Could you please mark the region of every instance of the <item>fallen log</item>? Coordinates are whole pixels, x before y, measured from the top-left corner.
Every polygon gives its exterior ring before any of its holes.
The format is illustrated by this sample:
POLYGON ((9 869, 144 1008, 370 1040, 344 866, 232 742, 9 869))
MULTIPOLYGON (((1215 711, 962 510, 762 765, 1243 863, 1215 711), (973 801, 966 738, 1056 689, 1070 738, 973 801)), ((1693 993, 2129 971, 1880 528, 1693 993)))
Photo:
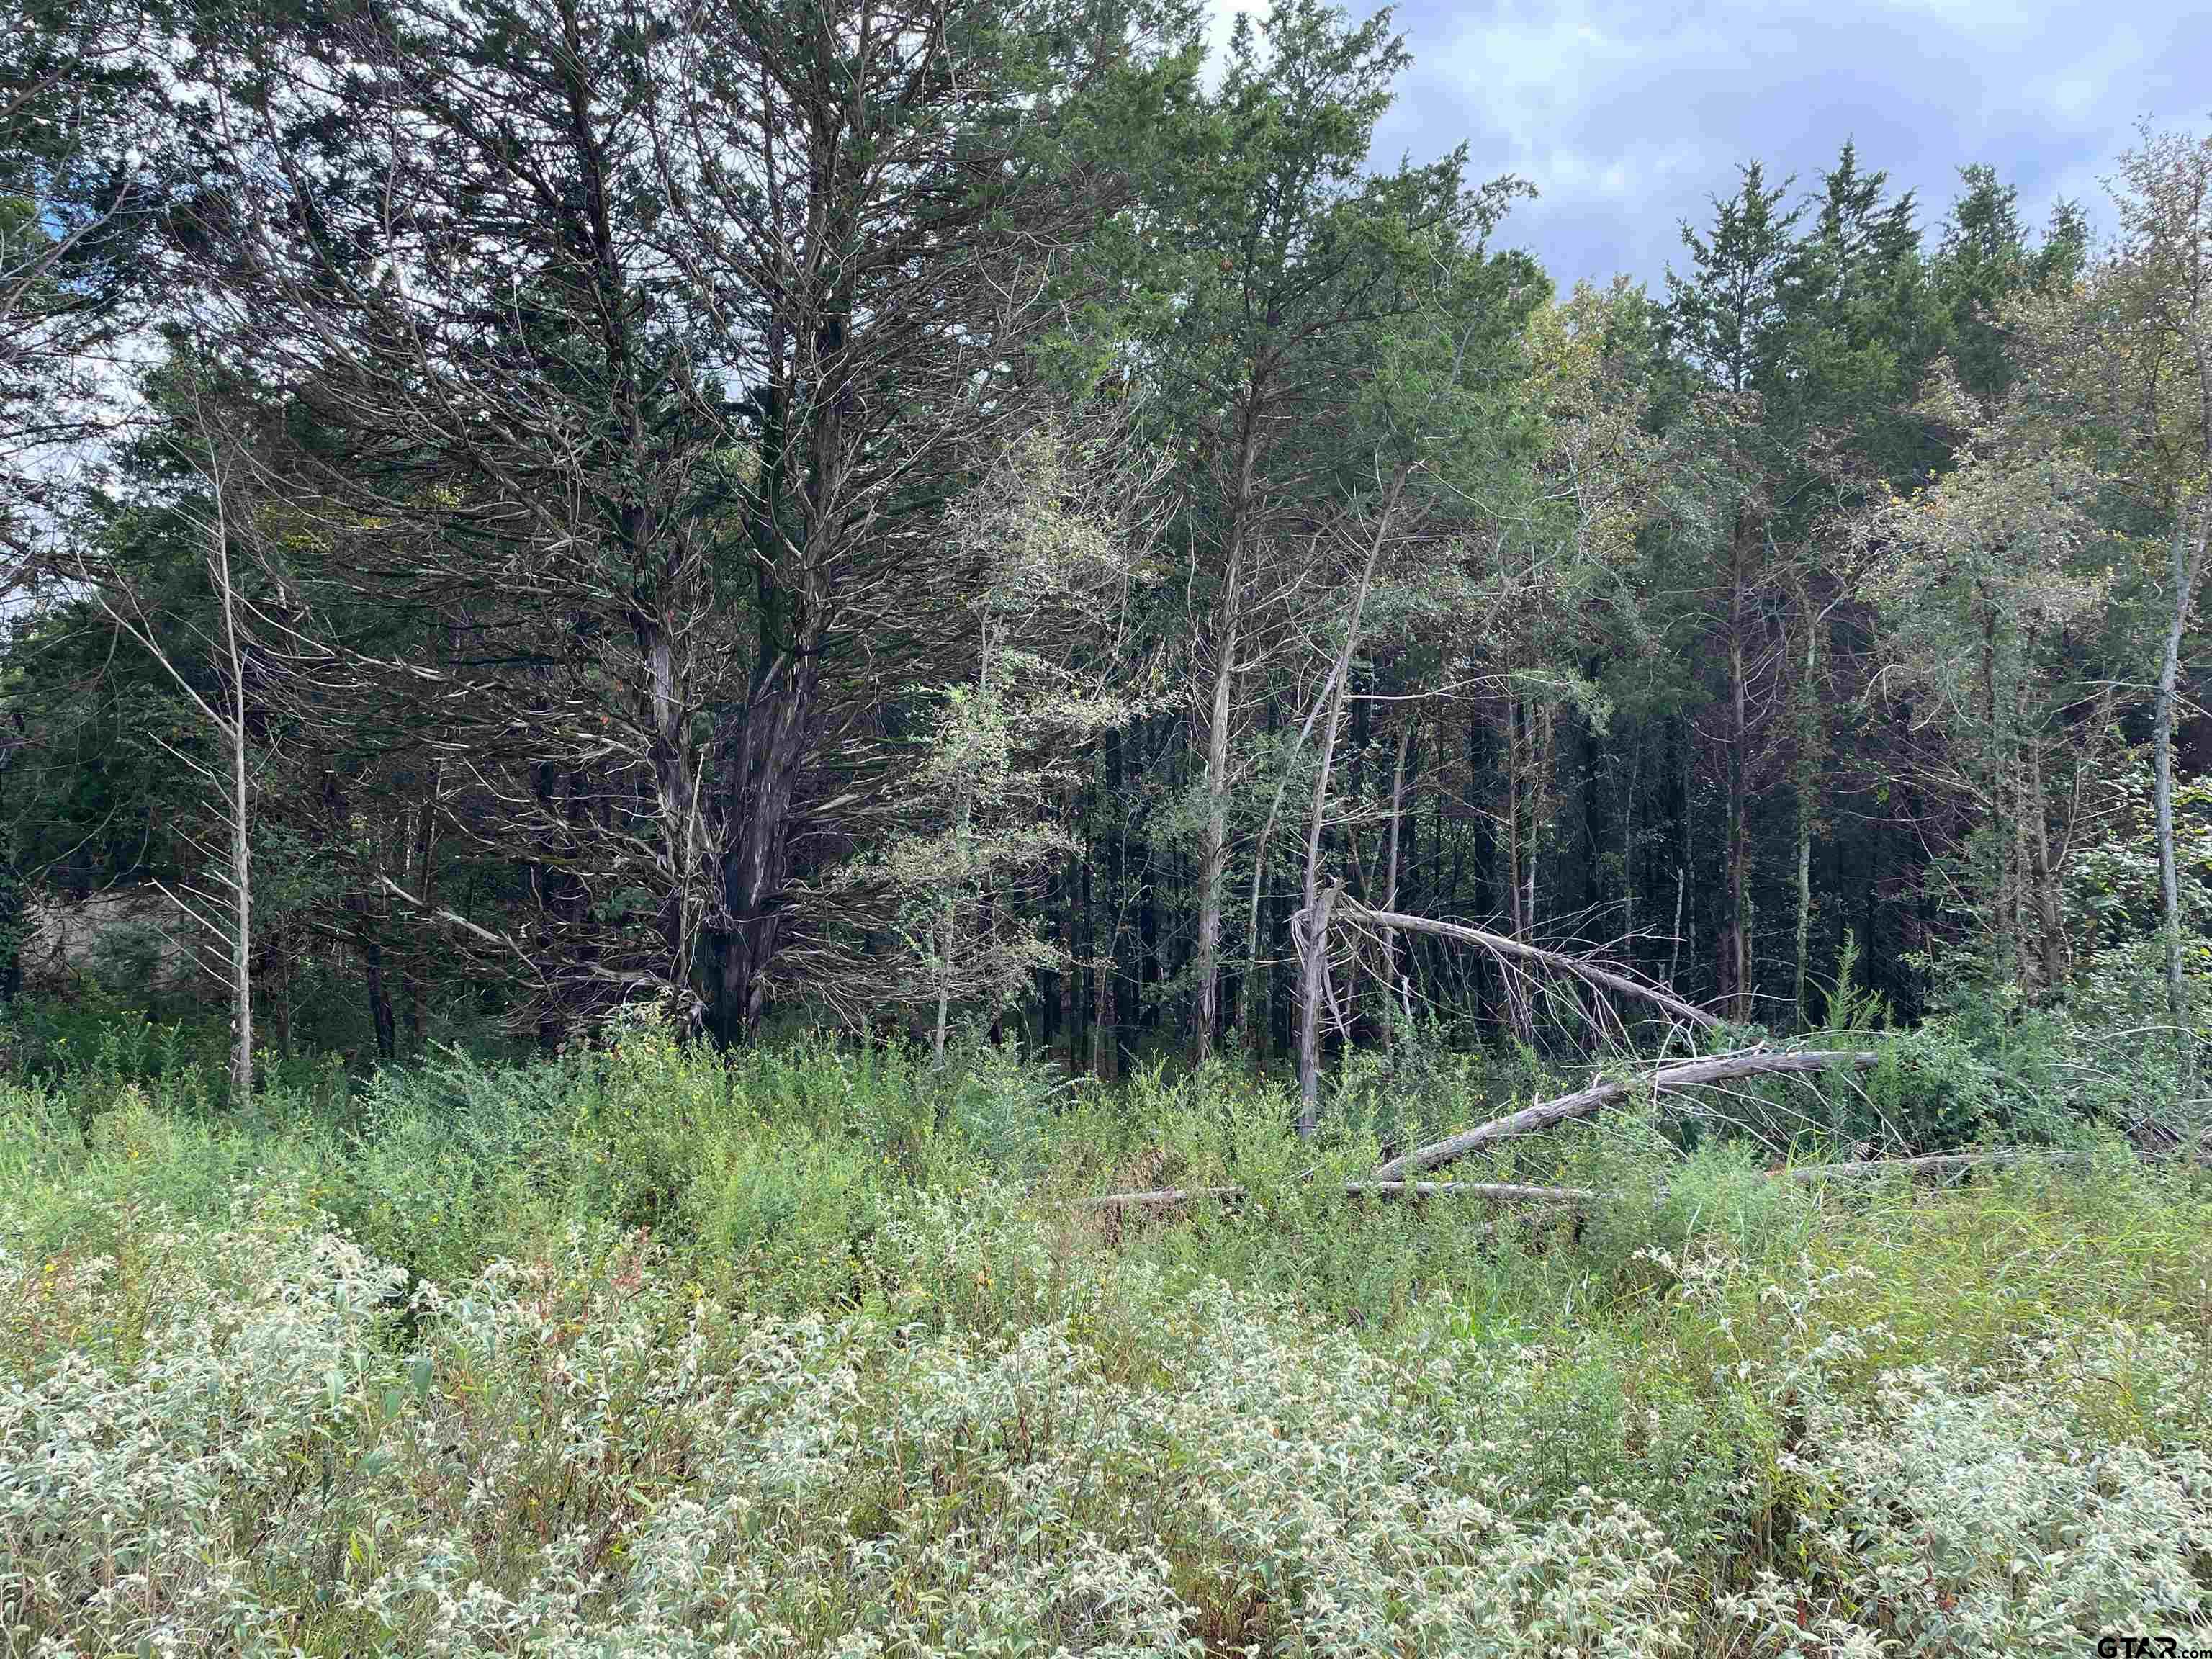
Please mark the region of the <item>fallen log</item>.
POLYGON ((1228 1201, 1243 1197, 1245 1189, 1238 1186, 1194 1188, 1118 1192, 1078 1200, 1074 1207, 1081 1210, 1109 1211, 1148 1207, 1172 1208, 1208 1198, 1228 1201))
POLYGON ((1348 1195, 1423 1198, 1457 1196, 1474 1197, 1493 1201, 1588 1205, 1607 1199, 1610 1194, 1593 1189, 1499 1182, 1429 1182, 1364 1179, 1346 1182, 1344 1189, 1348 1195))
MULTIPOLYGON (((2034 1162, 2081 1168, 2094 1164, 2095 1154, 2060 1149, 2008 1147, 1979 1152, 1781 1168, 1762 1172, 1765 1178, 1808 1184, 1825 1180, 1879 1178, 1893 1173, 1948 1174, 2034 1162)), ((1498 1202, 1521 1202, 1576 1206, 1626 1200, 1628 1194, 1595 1189, 1497 1182, 1364 1179, 1345 1182, 1341 1189, 1346 1195, 1417 1199, 1464 1197, 1498 1202)), ((1106 1211, 1145 1207, 1173 1208, 1208 1198, 1230 1202, 1247 1195, 1244 1188, 1231 1186, 1107 1194, 1078 1200, 1079 1209, 1106 1211)), ((1652 1202, 1664 1202, 1663 1191, 1652 1202)))
POLYGON ((1587 983, 1651 1003, 1682 1021, 1703 1030, 1718 1030, 1722 1023, 1717 1017, 1660 988, 1598 966, 1583 957, 1550 951, 1485 930, 1415 915, 1345 903, 1344 911, 1386 928, 1422 933, 1474 945, 1503 957, 1532 962, 1582 979, 1587 983))
MULTIPOLYGON (((1498 1141, 1532 1133, 1589 1114, 1628 1097, 1636 1084, 1608 1079, 1575 1092, 1543 1102, 1386 1161, 1374 1170, 1371 1179, 1385 1182, 1441 1166, 1498 1141)), ((1792 1073, 1824 1073, 1834 1069, 1869 1070, 1879 1060, 1872 1051, 1759 1051, 1678 1062, 1660 1067, 1645 1079, 1656 1092, 1668 1092, 1747 1077, 1792 1073)))
MULTIPOLYGON (((1385 1198, 1466 1196, 1497 1201, 1588 1205, 1608 1196, 1595 1190, 1497 1182, 1417 1182, 1367 1179, 1346 1182, 1340 1189, 1348 1196, 1373 1196, 1385 1198)), ((1245 1197, 1246 1188, 1231 1186, 1119 1192, 1077 1200, 1076 1208, 1094 1211, 1115 1211, 1145 1208, 1173 1208, 1208 1199, 1228 1202, 1245 1197)))

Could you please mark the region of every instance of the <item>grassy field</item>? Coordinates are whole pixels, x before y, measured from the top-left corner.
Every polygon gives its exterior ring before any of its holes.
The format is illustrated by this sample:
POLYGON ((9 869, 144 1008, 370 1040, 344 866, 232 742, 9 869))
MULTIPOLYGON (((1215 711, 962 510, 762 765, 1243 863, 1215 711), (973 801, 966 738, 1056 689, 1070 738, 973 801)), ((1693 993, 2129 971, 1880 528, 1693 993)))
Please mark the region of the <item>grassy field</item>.
MULTIPOLYGON (((1220 1073, 1093 1095, 987 1053, 941 1076, 901 1054, 804 1042, 721 1062, 641 1024, 593 1054, 506 1069, 452 1058, 358 1085, 302 1068, 245 1111, 216 1110, 201 1070, 131 1036, 45 1085, 0 1085, 0 1629, 6 1654, 1047 1655, 1077 1654, 2088 1655, 2106 1632, 2211 1647, 2212 1187, 2107 1152, 2089 1169, 2023 1165, 1957 1187, 1803 1188, 1632 1113, 1517 1147, 1496 1170, 1622 1194, 1589 1215, 1347 1201, 1330 1188, 1418 1124, 1344 1106, 1319 1146, 1287 1135, 1284 1099, 1220 1073), (1238 1183, 1247 1201, 1176 1218, 1085 1212, 1069 1200, 1112 1186, 1238 1183)), ((1426 1120, 1487 1115, 1446 1078, 1421 1096, 1426 1120)))

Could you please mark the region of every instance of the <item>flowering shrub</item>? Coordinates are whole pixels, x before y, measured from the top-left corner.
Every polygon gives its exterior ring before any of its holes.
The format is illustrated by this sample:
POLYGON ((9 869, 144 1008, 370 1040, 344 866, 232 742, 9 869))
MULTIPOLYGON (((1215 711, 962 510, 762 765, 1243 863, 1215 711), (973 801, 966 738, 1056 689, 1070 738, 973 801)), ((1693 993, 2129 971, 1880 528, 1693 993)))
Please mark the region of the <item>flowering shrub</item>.
MULTIPOLYGON (((2212 1614, 2212 1201, 2186 1177, 2018 1170, 1963 1192, 1807 1190, 1719 1156, 1677 1165, 1664 1203, 1525 1223, 1469 1206, 1345 1205, 1322 1174, 1373 1156, 1370 1139, 1299 1147, 1250 1099, 1162 1099, 1126 1121, 1088 1103, 1062 1127, 1074 1165, 1011 1181, 925 1107, 934 1083, 854 1060, 711 1069, 649 1028, 605 1056, 520 1078, 468 1066, 380 1094, 349 1150, 304 1133, 230 1133, 118 1085, 88 1114, 0 1091, 0 1654, 727 1655, 2079 1655, 2105 1632, 2203 1632, 2212 1614), (1122 1161, 1163 1181, 1239 1177, 1242 1206, 1107 1220, 1065 1198, 1122 1161)), ((1647 1151, 1615 1125, 1615 1160, 1647 1151)))

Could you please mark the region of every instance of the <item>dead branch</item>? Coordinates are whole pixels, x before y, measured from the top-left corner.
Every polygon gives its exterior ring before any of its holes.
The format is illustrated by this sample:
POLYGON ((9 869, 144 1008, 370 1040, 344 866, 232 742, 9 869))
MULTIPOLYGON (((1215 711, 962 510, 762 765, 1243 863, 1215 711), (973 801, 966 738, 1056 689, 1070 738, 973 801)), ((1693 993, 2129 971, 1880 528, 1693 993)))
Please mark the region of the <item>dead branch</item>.
MULTIPOLYGON (((1348 1196, 1382 1198, 1467 1196, 1492 1201, 1590 1205, 1610 1195, 1589 1189, 1494 1182, 1431 1182, 1364 1179, 1344 1182, 1340 1190, 1348 1196)), ((1096 1211, 1115 1211, 1142 1208, 1171 1209, 1209 1199, 1231 1203, 1248 1195, 1245 1188, 1231 1186, 1113 1193, 1078 1200, 1075 1208, 1096 1211)))
MULTIPOLYGON (((1397 1179, 1451 1162, 1495 1142, 1534 1133, 1591 1113, 1626 1098, 1637 1085, 1626 1080, 1605 1080, 1570 1094, 1543 1102, 1386 1161, 1373 1172, 1375 1180, 1397 1179)), ((1873 1068, 1879 1057, 1871 1051, 1784 1051, 1754 1050, 1662 1066, 1644 1079, 1655 1092, 1668 1092, 1741 1077, 1873 1068)), ((1406 925, 1393 916, 1392 925, 1406 925)))
POLYGON ((1346 913, 1383 927, 1423 933, 1474 945, 1500 956, 1531 962, 1579 978, 1594 986, 1650 1002, 1680 1020, 1705 1030, 1718 1029, 1722 1022, 1715 1016, 1673 995, 1670 992, 1601 967, 1584 957, 1549 951, 1484 929, 1348 903, 1346 913))
MULTIPOLYGON (((1827 1180, 1878 1179, 1895 1173, 1945 1175, 2037 1162, 2080 1169, 2094 1164, 2094 1153, 2047 1148, 2006 1147, 1968 1152, 1777 1169, 1763 1172, 1765 1178, 1810 1184, 1827 1180)), ((1619 1192, 1515 1183, 1365 1179, 1343 1183, 1346 1195, 1421 1199, 1458 1196, 1493 1202, 1585 1206, 1626 1200, 1628 1195, 1619 1192)), ((1247 1195, 1241 1187, 1208 1187, 1108 1194, 1079 1200, 1076 1207, 1085 1210, 1172 1209, 1207 1199, 1231 1203, 1247 1195)), ((1651 1201, 1664 1202, 1663 1190, 1651 1201)))

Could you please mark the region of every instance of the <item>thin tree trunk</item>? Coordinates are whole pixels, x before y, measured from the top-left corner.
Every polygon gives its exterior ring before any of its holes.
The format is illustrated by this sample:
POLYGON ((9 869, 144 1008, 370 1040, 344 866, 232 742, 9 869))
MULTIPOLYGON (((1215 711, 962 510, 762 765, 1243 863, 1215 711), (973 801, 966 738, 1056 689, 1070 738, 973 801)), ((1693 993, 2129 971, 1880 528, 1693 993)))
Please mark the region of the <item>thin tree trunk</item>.
POLYGON ((243 661, 237 628, 235 599, 219 468, 214 479, 215 508, 213 538, 224 629, 224 644, 231 694, 229 743, 231 769, 231 881, 234 905, 233 985, 234 1039, 231 1072, 233 1100, 241 1104, 251 1098, 253 1085, 253 1009, 251 968, 251 885, 246 705, 243 661))
POLYGON ((1812 911, 1811 854, 1820 775, 1820 715, 1816 691, 1820 618, 1813 614, 1809 596, 1806 600, 1807 639, 1803 682, 1799 691, 1801 710, 1797 826, 1796 962, 1794 1001, 1800 1030, 1809 1029, 1810 1018, 1807 1000, 1812 911))
POLYGON ((2195 1044, 2182 966, 2182 933, 2172 810, 2172 735, 2181 647, 2208 539, 2212 539, 2212 514, 2199 514, 2200 531, 2193 548, 2189 545, 2189 515, 2185 512, 2177 526, 2172 551, 2172 611, 2165 638, 2156 705, 2154 745, 2154 793, 2157 848, 2160 865, 2168 1018, 2176 1035, 2181 1086, 2192 1091, 2196 1081, 2195 1044))
POLYGON ((1807 1001, 1811 914, 1811 863, 1812 839, 1808 820, 1801 823, 1798 839, 1796 884, 1797 891, 1797 913, 1796 935, 1795 1004, 1800 1030, 1810 1029, 1810 1017, 1807 1001))
POLYGON ((1260 444, 1261 407, 1267 383, 1267 359, 1264 352, 1249 366, 1246 383, 1238 401, 1236 465, 1229 501, 1228 546, 1224 574, 1223 618, 1211 694, 1205 779, 1206 813, 1200 827, 1200 909, 1194 952, 1200 993, 1194 1021, 1192 1054, 1200 1063, 1211 1055, 1218 1018, 1218 975, 1222 889, 1227 872, 1230 742, 1244 576, 1243 554, 1250 532, 1260 444))
POLYGON ((1517 698, 1506 705, 1506 799, 1504 817, 1505 826, 1506 886, 1509 895, 1509 919, 1513 937, 1525 941, 1528 932, 1523 908, 1522 834, 1522 717, 1517 698))
POLYGON ((1731 689, 1731 725, 1729 765, 1727 842, 1729 923, 1723 951, 1723 997, 1734 1019, 1742 1023, 1750 1018, 1749 951, 1745 886, 1745 801, 1748 718, 1743 615, 1745 583, 1743 568, 1744 513, 1739 503, 1732 533, 1729 633, 1731 689))
POLYGON ((1679 968, 1686 880, 1686 871, 1681 864, 1677 865, 1677 889, 1674 912, 1673 944, 1670 954, 1668 979, 1670 984, 1675 982, 1679 968))
POLYGON ((1304 720, 1289 755, 1282 759, 1268 814, 1263 823, 1255 850, 1253 877, 1249 896, 1247 964, 1240 991, 1245 1012, 1242 1017, 1255 1054, 1261 1048, 1255 1034, 1265 1023, 1255 1018, 1259 1006, 1259 968, 1261 933, 1261 897, 1268 845, 1278 818, 1289 778, 1289 771, 1330 699, 1337 678, 1333 667, 1304 720))
POLYGON ((1297 1052, 1301 1100, 1296 1130, 1301 1137, 1310 1137, 1316 1132, 1318 1121, 1319 1036, 1322 1012, 1328 988, 1326 982, 1328 916, 1341 889, 1335 884, 1310 897, 1305 905, 1291 918, 1299 967, 1297 1052))
POLYGON ((1320 889, 1321 842, 1334 751, 1353 658, 1376 562, 1387 541, 1407 476, 1403 466, 1395 473, 1377 512, 1335 667, 1309 819, 1304 880, 1304 922, 1297 937, 1302 967, 1298 1051, 1301 1105, 1297 1127, 1300 1136, 1310 1136, 1317 1127, 1319 1079, 1318 1035, 1321 993, 1326 989, 1328 911, 1336 894, 1333 887, 1325 898, 1320 889))
POLYGON ((1696 961, 1697 949, 1694 935, 1696 912, 1694 907, 1686 910, 1686 876, 1692 866, 1692 831, 1693 750, 1686 721, 1677 721, 1673 731, 1680 761, 1678 821, 1679 837, 1674 931, 1667 981, 1670 985, 1679 984, 1679 961, 1686 949, 1692 962, 1696 961))
POLYGON ((2063 985, 2068 972, 2069 953, 2057 873, 2051 854, 2048 804, 2043 775, 2041 743, 2032 741, 2028 747, 2027 809, 2024 816, 2040 942, 2040 951, 2045 986, 2055 989, 2063 985))
MULTIPOLYGON (((1400 729, 1394 764, 1382 908, 1394 911, 1397 907, 1400 874, 1400 854, 1405 781, 1408 751, 1414 722, 1409 719, 1400 729)), ((1388 1013, 1394 986, 1403 984, 1397 964, 1397 942, 1395 932, 1385 927, 1382 941, 1383 969, 1382 976, 1385 1009, 1383 1029, 1387 1036, 1394 1028, 1388 1013)))
POLYGON ((1199 909, 1194 960, 1197 994, 1192 1045, 1193 1060, 1202 1065, 1212 1054, 1218 1021, 1218 948, 1222 915, 1222 896, 1228 860, 1228 767, 1236 652, 1239 645, 1237 592, 1242 575, 1233 554, 1229 567, 1225 619, 1212 690, 1204 778, 1205 812, 1200 826, 1198 877, 1199 909))
MULTIPOLYGON (((424 908, 434 906, 435 802, 439 793, 440 762, 432 758, 428 796, 417 805, 413 843, 406 862, 424 908)), ((406 951, 403 957, 407 999, 406 1023, 410 1048, 419 1048, 424 1040, 427 1028, 428 974, 418 947, 406 951)))
POLYGON ((1621 835, 1623 885, 1623 934, 1630 942, 1628 948, 1632 954, 1635 950, 1637 890, 1635 817, 1643 756, 1642 727, 1640 724, 1633 728, 1630 742, 1630 763, 1628 785, 1623 799, 1621 835))
POLYGON ((2009 817, 2006 787, 2009 762, 1999 717, 1996 686, 1996 612, 1985 592, 1979 596, 1983 609, 1981 671, 1986 752, 1986 781, 1990 825, 1988 840, 1996 960, 1992 966, 1996 975, 2009 975, 2016 984, 2023 980, 2017 903, 2013 880, 2016 860, 2016 843, 2003 833, 2009 817))
POLYGON ((1526 709, 1528 769, 1525 793, 1528 809, 1528 824, 1525 838, 1526 895, 1524 908, 1525 939, 1533 943, 1538 928, 1538 878, 1545 809, 1546 784, 1552 768, 1552 715, 1548 706, 1526 709))
MULTIPOLYGON (((1506 745, 1505 860, 1504 884, 1509 896, 1508 913, 1511 935, 1516 941, 1528 943, 1532 928, 1524 902, 1522 821, 1524 730, 1527 722, 1518 698, 1509 701, 1506 707, 1506 745)), ((1525 1046, 1534 1042, 1533 1021, 1528 1002, 1510 979, 1500 980, 1509 1023, 1516 1039, 1525 1046)))
MULTIPOLYGON (((1077 908, 1077 854, 1069 852, 1058 883, 1057 927, 1061 965, 1055 975, 1060 1045, 1068 1073, 1073 1076, 1080 1062, 1077 1006, 1077 988, 1079 919, 1077 908)), ((1071 790, 1063 821, 1073 821, 1075 810, 1071 790)))

